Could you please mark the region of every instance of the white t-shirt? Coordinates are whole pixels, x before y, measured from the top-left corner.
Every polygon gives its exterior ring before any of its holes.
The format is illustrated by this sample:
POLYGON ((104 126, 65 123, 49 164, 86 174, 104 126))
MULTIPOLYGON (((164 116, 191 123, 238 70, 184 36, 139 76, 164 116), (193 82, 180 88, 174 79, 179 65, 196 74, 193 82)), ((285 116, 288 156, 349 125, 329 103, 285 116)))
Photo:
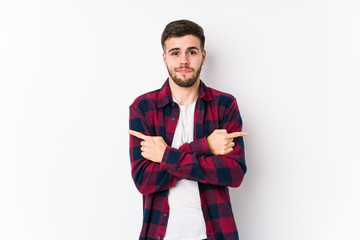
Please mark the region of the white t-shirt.
MULTIPOLYGON (((199 188, 198 187, 198 182, 185 179, 181 179, 169 190, 168 201, 170 209, 168 223, 164 240, 199 240, 207 238, 205 222, 201 208, 199 188)), ((180 114, 171 147, 178 148, 184 143, 193 141, 194 120, 195 103, 188 105, 179 105, 180 109, 180 114)))

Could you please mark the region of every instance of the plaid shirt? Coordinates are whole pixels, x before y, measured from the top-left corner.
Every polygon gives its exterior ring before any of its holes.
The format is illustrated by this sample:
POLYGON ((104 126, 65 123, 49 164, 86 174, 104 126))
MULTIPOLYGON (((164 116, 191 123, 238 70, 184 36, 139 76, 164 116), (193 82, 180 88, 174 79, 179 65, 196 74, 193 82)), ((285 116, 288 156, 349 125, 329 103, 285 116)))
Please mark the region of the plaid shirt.
POLYGON ((235 145, 233 151, 223 156, 214 156, 209 149, 206 138, 216 129, 226 129, 230 133, 242 130, 242 122, 235 98, 228 94, 209 88, 201 81, 199 89, 199 96, 196 103, 194 121, 194 141, 190 143, 185 143, 177 149, 171 146, 180 111, 178 106, 172 99, 168 79, 161 89, 140 96, 130 105, 130 129, 152 136, 161 136, 168 143, 161 163, 157 163, 144 159, 141 155, 140 144, 142 140, 130 135, 130 153, 132 177, 137 188, 143 196, 143 224, 139 240, 162 240, 165 234, 168 218, 170 213, 167 199, 169 190, 179 179, 187 179, 197 181, 199 186, 201 205, 206 226, 207 240, 238 240, 238 234, 232 211, 228 187, 239 187, 246 171, 246 166, 244 156, 244 146, 242 137, 234 139, 235 145))

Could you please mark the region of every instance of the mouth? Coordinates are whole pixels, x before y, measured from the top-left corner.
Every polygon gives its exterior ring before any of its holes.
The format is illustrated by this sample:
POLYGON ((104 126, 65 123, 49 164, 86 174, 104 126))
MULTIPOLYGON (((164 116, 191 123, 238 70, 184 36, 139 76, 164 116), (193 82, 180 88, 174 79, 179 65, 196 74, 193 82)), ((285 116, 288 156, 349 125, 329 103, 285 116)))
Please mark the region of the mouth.
POLYGON ((188 69, 180 69, 178 70, 177 71, 177 72, 182 73, 189 73, 192 71, 188 69))

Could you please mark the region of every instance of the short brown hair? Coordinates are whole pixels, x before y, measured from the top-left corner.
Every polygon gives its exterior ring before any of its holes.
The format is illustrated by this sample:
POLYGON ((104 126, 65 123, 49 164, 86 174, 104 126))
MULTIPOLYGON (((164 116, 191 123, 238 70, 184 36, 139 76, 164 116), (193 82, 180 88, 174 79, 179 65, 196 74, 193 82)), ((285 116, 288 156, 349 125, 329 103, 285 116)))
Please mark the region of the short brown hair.
POLYGON ((163 31, 161 38, 161 42, 163 50, 165 50, 165 42, 168 38, 175 37, 181 37, 187 35, 193 35, 198 38, 199 37, 201 50, 203 50, 204 49, 205 39, 203 28, 194 22, 193 22, 189 20, 179 20, 171 22, 170 23, 166 25, 165 29, 163 31))

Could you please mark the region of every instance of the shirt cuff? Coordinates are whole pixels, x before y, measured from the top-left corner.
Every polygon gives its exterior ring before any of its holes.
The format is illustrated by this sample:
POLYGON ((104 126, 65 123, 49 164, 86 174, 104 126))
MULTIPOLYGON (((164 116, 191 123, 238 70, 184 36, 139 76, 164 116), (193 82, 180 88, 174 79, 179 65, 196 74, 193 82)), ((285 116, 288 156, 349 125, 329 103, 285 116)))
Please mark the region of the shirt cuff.
POLYGON ((164 153, 162 160, 160 164, 160 170, 165 171, 163 170, 170 172, 175 172, 179 164, 179 162, 181 158, 182 152, 177 149, 167 146, 164 153))
POLYGON ((202 138, 197 140, 196 140, 190 143, 190 147, 192 152, 201 155, 212 155, 212 153, 208 144, 207 139, 208 138, 202 138))

